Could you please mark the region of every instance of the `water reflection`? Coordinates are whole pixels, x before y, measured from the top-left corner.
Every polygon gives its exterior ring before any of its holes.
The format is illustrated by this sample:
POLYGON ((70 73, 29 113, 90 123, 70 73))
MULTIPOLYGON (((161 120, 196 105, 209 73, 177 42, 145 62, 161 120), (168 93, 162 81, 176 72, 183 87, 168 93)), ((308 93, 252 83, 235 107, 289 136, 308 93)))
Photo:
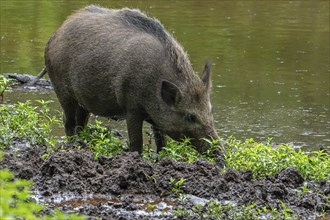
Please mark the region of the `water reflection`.
MULTIPOLYGON (((196 71, 201 72, 204 60, 209 58, 213 64, 213 100, 218 129, 221 136, 225 137, 232 134, 242 139, 251 137, 261 141, 272 136, 276 142, 292 142, 297 145, 309 147, 330 146, 329 91, 329 48, 329 1, 206 1, 190 0, 187 1, 97 1, 100 5, 119 8, 124 6, 137 7, 162 21, 169 31, 171 31, 188 52, 196 71)), ((43 65, 43 48, 50 35, 73 11, 93 2, 89 1, 1 1, 1 72, 38 73, 43 65)), ((35 95, 23 95, 19 93, 10 93, 9 98, 10 102, 27 99, 34 99, 35 95)), ((56 99, 54 95, 45 97, 56 99)), ((37 95, 36 99, 43 97, 37 95)))

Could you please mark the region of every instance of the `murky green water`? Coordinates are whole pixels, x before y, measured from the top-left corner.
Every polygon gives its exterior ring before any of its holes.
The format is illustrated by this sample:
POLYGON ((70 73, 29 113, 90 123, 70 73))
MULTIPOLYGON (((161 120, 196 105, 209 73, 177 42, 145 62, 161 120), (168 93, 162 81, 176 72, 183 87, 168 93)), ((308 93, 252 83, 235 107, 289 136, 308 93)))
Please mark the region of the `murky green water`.
MULTIPOLYGON (((320 146, 330 146, 330 127, 329 104, 330 100, 329 81, 329 1, 200 1, 196 0, 192 1, 79 1, 19 1, 1 0, 1 73, 11 72, 37 74, 43 66, 43 48, 49 37, 73 11, 91 3, 117 8, 126 6, 137 7, 160 20, 175 36, 189 54, 196 71, 201 71, 205 58, 213 62, 213 101, 217 128, 221 137, 233 135, 240 139, 252 137, 261 142, 272 136, 275 142, 290 142, 297 146, 316 149, 320 146)), ((22 101, 26 99, 56 99, 54 94, 37 94, 14 92, 7 95, 7 102, 22 101)), ((59 108, 58 102, 55 107, 59 108)))

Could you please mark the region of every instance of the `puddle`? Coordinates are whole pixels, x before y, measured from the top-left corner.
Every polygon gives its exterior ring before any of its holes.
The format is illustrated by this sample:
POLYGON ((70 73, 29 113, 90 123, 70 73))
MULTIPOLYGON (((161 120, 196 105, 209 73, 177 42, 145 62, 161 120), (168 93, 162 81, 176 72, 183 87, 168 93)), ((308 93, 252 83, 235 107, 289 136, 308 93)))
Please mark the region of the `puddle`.
POLYGON ((116 198, 112 199, 104 198, 92 197, 94 198, 76 198, 58 203, 54 203, 54 207, 57 208, 63 207, 65 206, 69 206, 73 208, 81 207, 83 206, 90 205, 95 206, 109 202, 114 203, 119 203, 119 202, 116 198))
POLYGON ((56 208, 64 210, 74 210, 78 211, 86 209, 93 209, 93 207, 99 209, 112 213, 116 216, 120 216, 124 214, 132 217, 137 216, 144 217, 142 216, 155 217, 173 216, 172 210, 178 203, 175 199, 155 197, 154 195, 123 195, 119 196, 107 195, 86 195, 80 196, 72 194, 55 194, 50 197, 42 197, 40 192, 35 192, 36 197, 35 195, 34 199, 39 203, 47 204, 53 208, 56 208))

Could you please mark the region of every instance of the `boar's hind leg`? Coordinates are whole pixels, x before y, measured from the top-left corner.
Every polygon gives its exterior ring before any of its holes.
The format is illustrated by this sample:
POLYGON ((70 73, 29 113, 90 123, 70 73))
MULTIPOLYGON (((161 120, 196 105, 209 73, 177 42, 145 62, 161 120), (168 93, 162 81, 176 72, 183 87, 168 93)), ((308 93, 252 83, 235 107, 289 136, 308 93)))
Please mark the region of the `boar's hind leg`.
POLYGON ((78 102, 73 99, 69 98, 70 99, 66 98, 65 99, 59 98, 62 107, 64 112, 64 122, 65 132, 67 136, 72 136, 77 132, 78 132, 87 124, 89 116, 89 112, 88 112, 80 106, 79 106, 78 102))
POLYGON ((64 112, 64 122, 65 132, 67 136, 72 136, 75 134, 76 118, 76 110, 78 106, 78 103, 74 102, 66 101, 59 99, 61 100, 61 104, 64 112))
POLYGON ((76 122, 75 129, 76 129, 75 131, 76 133, 81 131, 87 124, 89 119, 89 112, 82 107, 80 106, 78 106, 76 110, 76 122))
POLYGON ((136 151, 140 153, 141 155, 142 151, 143 143, 142 131, 143 119, 136 115, 137 114, 127 113, 126 118, 128 132, 130 144, 130 151, 136 151))
POLYGON ((152 128, 154 136, 155 142, 157 149, 157 153, 159 153, 162 149, 165 145, 166 147, 166 140, 164 134, 159 130, 153 126, 152 127, 152 128))

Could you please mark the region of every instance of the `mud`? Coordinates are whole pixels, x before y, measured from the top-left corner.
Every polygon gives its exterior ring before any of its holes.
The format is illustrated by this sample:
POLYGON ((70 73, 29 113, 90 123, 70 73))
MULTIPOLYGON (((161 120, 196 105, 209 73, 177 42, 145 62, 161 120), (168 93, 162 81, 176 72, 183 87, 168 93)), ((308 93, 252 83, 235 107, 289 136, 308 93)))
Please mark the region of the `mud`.
MULTIPOLYGON (((49 205, 43 212, 51 213, 55 207, 68 212, 76 212, 88 215, 91 220, 97 217, 105 219, 173 219, 175 209, 184 208, 189 211, 197 204, 204 205, 211 199, 216 199, 219 204, 231 204, 236 207, 256 203, 256 207, 272 207, 282 210, 281 200, 287 207, 293 210, 295 215, 302 219, 316 219, 319 214, 325 211, 329 218, 330 205, 326 200, 326 196, 330 197, 330 187, 329 182, 315 182, 304 180, 295 168, 286 169, 273 176, 257 180, 252 179, 252 174, 249 170, 245 172, 229 171, 223 173, 221 167, 213 164, 206 160, 202 159, 192 163, 177 162, 169 158, 161 158, 157 164, 141 158, 137 153, 123 152, 114 157, 99 157, 96 161, 89 150, 78 150, 74 149, 58 150, 50 154, 45 147, 36 146, 34 147, 27 147, 15 152, 7 152, 0 163, 0 168, 7 168, 14 172, 16 177, 30 180, 34 183, 33 187, 34 197, 37 201, 49 205), (173 185, 171 178, 178 180, 183 177, 185 180, 180 188, 180 193, 186 194, 184 204, 180 199, 178 193, 173 192, 173 185), (308 186, 308 192, 302 192, 303 183, 308 186)), ((228 211, 223 219, 233 219, 232 214, 228 211)), ((201 219, 195 215, 179 219, 201 219)))

